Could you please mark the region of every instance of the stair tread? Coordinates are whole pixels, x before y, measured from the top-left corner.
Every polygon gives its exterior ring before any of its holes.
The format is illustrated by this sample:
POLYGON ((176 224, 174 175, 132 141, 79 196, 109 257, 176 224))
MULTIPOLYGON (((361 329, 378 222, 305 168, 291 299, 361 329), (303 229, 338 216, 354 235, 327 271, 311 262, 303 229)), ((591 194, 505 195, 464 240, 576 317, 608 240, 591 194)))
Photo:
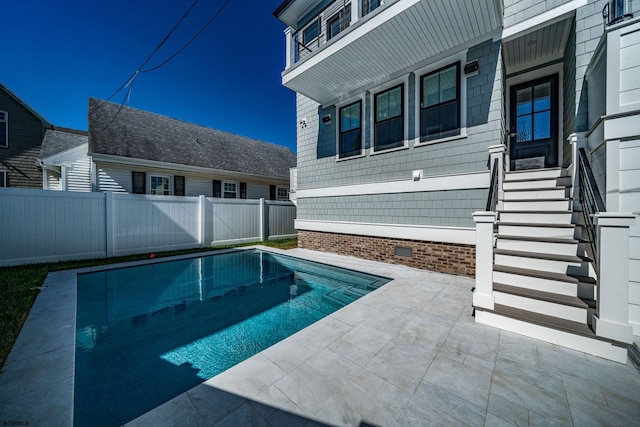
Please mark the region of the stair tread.
POLYGON ((539 191, 560 190, 565 190, 569 187, 563 186, 557 186, 553 187, 531 188, 506 189, 502 190, 506 193, 511 192, 526 192, 539 191))
POLYGON ((505 266, 497 264, 494 264, 493 270, 499 272, 533 277, 552 280, 560 281, 573 284, 577 284, 579 280, 572 276, 566 274, 537 270, 528 269, 517 267, 505 266))
MULTIPOLYGON (((506 174, 504 182, 515 183, 528 182, 547 181, 551 180, 566 179, 571 178, 567 175, 568 176, 553 176, 549 177, 527 178, 520 178, 516 177, 508 180, 506 178, 510 175, 506 174)), ((569 186, 571 185, 566 185, 569 186)))
POLYGON ((578 282, 588 284, 595 285, 597 284, 597 280, 595 278, 587 276, 583 276, 574 274, 568 274, 568 276, 575 278, 578 282))
POLYGON ((506 249, 494 249, 494 254, 501 255, 506 255, 522 257, 555 261, 559 261, 580 263, 583 261, 588 261, 583 258, 585 257, 580 257, 573 255, 562 255, 543 253, 523 251, 512 250, 506 249))
POLYGON ((498 234, 497 237, 498 239, 511 240, 525 241, 538 242, 553 243, 557 243, 576 244, 581 242, 575 239, 562 238, 540 237, 517 236, 515 235, 504 235, 498 234))
POLYGON ((478 310, 491 312, 499 315, 557 330, 570 333, 581 336, 615 344, 613 340, 597 336, 589 327, 586 323, 581 323, 528 311, 498 304, 495 303, 494 310, 489 310, 479 307, 475 308, 478 310))
POLYGON ((519 213, 526 214, 562 214, 573 213, 570 209, 564 210, 555 210, 551 211, 541 210, 512 210, 498 209, 497 212, 500 213, 514 213, 521 214, 519 213))
POLYGON ((550 168, 531 169, 513 170, 506 172, 506 175, 515 175, 524 173, 539 172, 546 172, 555 171, 566 172, 565 168, 559 167, 548 167, 550 168))
POLYGON ((547 302, 579 308, 587 309, 588 305, 578 297, 564 295, 525 288, 507 285, 499 283, 494 283, 493 286, 494 291, 515 295, 547 302))
POLYGON ((498 221, 497 225, 518 226, 538 227, 559 228, 575 228, 576 224, 563 224, 541 223, 524 223, 504 222, 498 221))
POLYGON ((535 198, 533 199, 517 199, 507 200, 503 200, 501 201, 505 203, 520 202, 557 202, 559 201, 568 202, 573 200, 570 198, 535 198))

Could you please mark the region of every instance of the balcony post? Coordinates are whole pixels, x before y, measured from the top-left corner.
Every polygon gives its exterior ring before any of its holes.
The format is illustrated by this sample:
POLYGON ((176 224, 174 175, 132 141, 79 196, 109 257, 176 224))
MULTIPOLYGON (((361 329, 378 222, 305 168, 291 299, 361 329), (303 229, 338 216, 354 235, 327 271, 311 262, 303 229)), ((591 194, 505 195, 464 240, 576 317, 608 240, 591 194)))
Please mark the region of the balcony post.
POLYGON ((598 246, 598 261, 597 310, 593 317, 593 327, 596 335, 628 344, 633 343, 633 336, 632 327, 629 322, 629 227, 634 224, 635 218, 634 214, 602 212, 594 215, 594 221, 597 226, 598 246))
POLYGON ((506 151, 506 146, 503 144, 498 144, 489 147, 490 160, 490 173, 494 172, 491 169, 494 165, 494 161, 497 157, 498 161, 498 200, 504 200, 503 183, 504 159, 504 155, 506 151))
POLYGON ((285 32, 286 56, 285 65, 285 69, 288 69, 294 62, 294 54, 293 47, 294 49, 293 30, 291 27, 287 27, 284 32, 285 32))
POLYGON ((351 20, 349 25, 353 25, 359 18, 359 4, 362 0, 351 0, 351 20))
POLYGON ((473 306, 493 310, 494 306, 493 283, 493 239, 494 225, 498 215, 494 212, 474 212, 473 217, 476 227, 476 280, 475 289, 473 293, 473 306))

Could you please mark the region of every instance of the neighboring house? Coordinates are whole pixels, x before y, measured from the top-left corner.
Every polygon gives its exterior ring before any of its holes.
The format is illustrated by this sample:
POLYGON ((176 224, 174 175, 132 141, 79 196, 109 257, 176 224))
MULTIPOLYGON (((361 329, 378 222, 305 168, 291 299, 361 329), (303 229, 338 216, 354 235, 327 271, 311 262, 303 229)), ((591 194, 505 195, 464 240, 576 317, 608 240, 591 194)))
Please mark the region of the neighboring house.
POLYGON ((474 277, 476 269, 488 268, 488 274, 478 278, 474 298, 476 320, 621 361, 623 355, 610 341, 631 342, 631 328, 640 337, 640 225, 632 215, 620 214, 628 226, 629 244, 607 249, 626 263, 628 278, 621 280, 630 292, 606 292, 618 283, 600 283, 607 275, 605 262, 598 276, 594 260, 608 253, 585 244, 586 239, 600 245, 606 240, 586 237, 595 229, 578 178, 578 148, 586 148, 586 164, 592 168, 609 212, 640 212, 640 19, 631 16, 640 10, 640 1, 550 0, 388 0, 285 0, 273 13, 286 27, 286 59, 282 83, 297 93, 298 162, 291 185, 296 200, 299 246, 474 277), (498 218, 497 248, 489 237, 488 253, 476 253, 476 244, 482 241, 473 222, 494 221, 498 218), (610 320, 604 301, 615 294, 627 299, 615 307, 621 318, 610 320), (472 214, 478 211, 490 211, 486 216, 472 214), (609 14, 603 23, 603 6, 609 14))
POLYGON ((50 123, 0 82, 0 187, 41 188, 42 182, 41 173, 37 164, 37 160, 41 147, 45 131, 51 127, 50 123))
POLYGON ((88 155, 88 133, 84 131, 56 127, 46 130, 39 159, 42 170, 42 188, 48 190, 57 190, 91 192, 92 188, 91 184, 92 164, 91 159, 88 155))
POLYGON ((289 200, 289 169, 296 166, 296 157, 289 148, 209 128, 109 102, 91 98, 89 104, 88 154, 92 160, 91 180, 93 191, 108 191, 144 194, 193 196, 204 195, 210 197, 289 200))

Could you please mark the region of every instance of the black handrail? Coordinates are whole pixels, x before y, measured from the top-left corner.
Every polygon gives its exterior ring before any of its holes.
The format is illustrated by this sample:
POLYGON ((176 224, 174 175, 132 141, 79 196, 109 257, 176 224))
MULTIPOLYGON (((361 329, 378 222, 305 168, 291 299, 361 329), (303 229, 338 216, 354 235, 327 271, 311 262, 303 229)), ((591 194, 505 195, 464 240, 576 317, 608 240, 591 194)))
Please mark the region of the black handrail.
POLYGON ((486 211, 491 212, 495 211, 497 205, 499 189, 498 188, 499 183, 498 174, 499 165, 498 158, 495 158, 492 168, 490 188, 489 189, 489 194, 486 207, 486 211))
POLYGON ((588 235, 594 269, 598 272, 597 259, 597 231, 593 219, 593 215, 602 212, 606 212, 606 208, 601 196, 587 156, 584 148, 580 148, 578 158, 579 196, 586 230, 588 235))

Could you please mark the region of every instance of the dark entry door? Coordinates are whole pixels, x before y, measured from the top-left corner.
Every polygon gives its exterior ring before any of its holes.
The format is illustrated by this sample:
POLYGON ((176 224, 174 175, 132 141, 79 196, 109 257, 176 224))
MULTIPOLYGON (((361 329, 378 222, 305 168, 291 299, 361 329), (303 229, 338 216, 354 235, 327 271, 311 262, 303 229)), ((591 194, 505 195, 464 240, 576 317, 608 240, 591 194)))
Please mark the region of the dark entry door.
POLYGON ((558 167, 558 74, 511 87, 510 100, 510 156, 511 170, 558 167))

